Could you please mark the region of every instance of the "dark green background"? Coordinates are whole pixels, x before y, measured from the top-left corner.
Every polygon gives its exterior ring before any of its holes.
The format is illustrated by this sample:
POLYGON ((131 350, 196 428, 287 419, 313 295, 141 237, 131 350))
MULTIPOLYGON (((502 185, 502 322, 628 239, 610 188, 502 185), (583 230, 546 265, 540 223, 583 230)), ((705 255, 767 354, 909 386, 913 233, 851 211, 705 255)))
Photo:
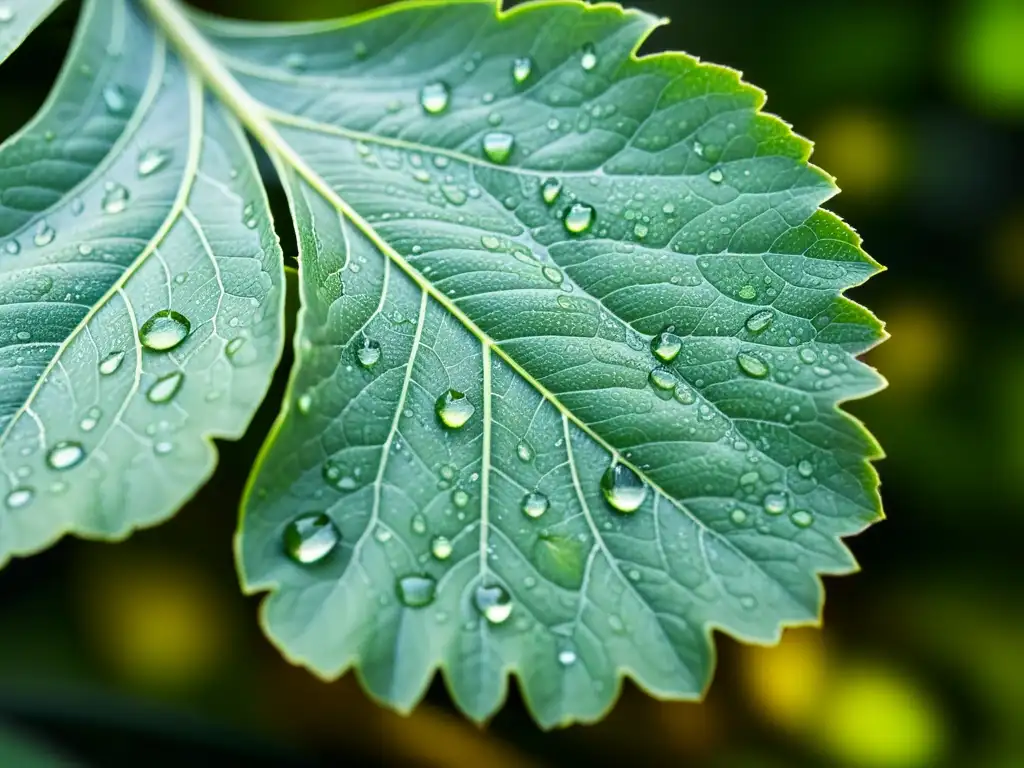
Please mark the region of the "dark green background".
MULTIPOLYGON (((892 768, 1024 765, 1024 612, 1021 554, 1024 534, 1024 187, 1024 7, 1022 0, 891 1, 636 0, 637 6, 675 19, 648 43, 648 50, 675 48, 737 68, 769 94, 768 107, 818 143, 813 160, 837 176, 844 193, 829 205, 863 235, 867 251, 890 270, 852 294, 886 321, 894 338, 868 356, 891 382, 889 390, 849 409, 864 419, 890 455, 879 465, 888 520, 850 543, 865 570, 852 578, 829 579, 824 631, 789 631, 779 650, 747 649, 720 637, 720 671, 705 704, 669 704, 652 701, 628 685, 616 710, 602 724, 545 734, 535 730, 516 694, 483 731, 459 718, 440 683, 411 718, 401 718, 369 702, 351 676, 328 686, 283 661, 257 629, 256 601, 239 595, 231 550, 235 511, 246 473, 279 403, 287 368, 243 443, 222 445, 222 463, 213 481, 170 523, 115 546, 68 539, 36 558, 13 562, 0 573, 0 718, 83 764, 201 765, 241 758, 249 765, 405 764, 430 766, 539 765, 838 766, 892 768)), ((66 48, 78 9, 71 1, 0 69, 0 139, 15 131, 41 104, 66 48)), ((201 6, 227 14, 263 18, 307 18, 342 15, 378 4, 370 0, 205 0, 201 6)), ((279 189, 274 200, 283 241, 294 252, 279 189)))

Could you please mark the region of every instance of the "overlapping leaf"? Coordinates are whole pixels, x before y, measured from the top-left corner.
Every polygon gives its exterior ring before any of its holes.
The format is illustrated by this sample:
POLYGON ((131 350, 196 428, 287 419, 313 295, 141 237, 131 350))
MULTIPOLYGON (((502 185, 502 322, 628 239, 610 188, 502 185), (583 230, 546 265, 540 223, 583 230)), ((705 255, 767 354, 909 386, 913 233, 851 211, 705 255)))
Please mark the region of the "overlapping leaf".
POLYGON ((4 0, 0 5, 0 64, 4 61, 45 18, 60 4, 63 0, 4 0))
MULTIPOLYGON (((235 119, 208 96, 200 79, 186 70, 134 4, 123 0, 101 0, 85 4, 76 38, 56 88, 36 119, 0 147, 0 560, 37 550, 66 532, 115 538, 171 515, 211 472, 215 456, 208 437, 240 435, 265 393, 281 347, 282 260, 253 161, 235 119)), ((46 4, 21 3, 12 19, 23 19, 46 4)))
POLYGON ((764 97, 731 72, 674 53, 639 59, 633 53, 657 20, 610 5, 536 2, 502 14, 492 2, 417 3, 352 20, 290 26, 243 24, 200 18, 201 35, 171 0, 149 0, 150 9, 277 161, 292 200, 300 243, 303 313, 290 400, 253 481, 237 543, 245 587, 270 592, 263 609, 267 630, 288 656, 329 677, 354 666, 373 695, 404 711, 415 704, 438 668, 467 714, 484 719, 501 706, 509 672, 519 675, 527 702, 542 725, 597 719, 611 705, 624 672, 657 695, 699 697, 713 669, 712 627, 755 641, 772 641, 783 625, 817 620, 822 598, 819 573, 848 573, 855 564, 840 540, 879 517, 874 441, 836 405, 877 389, 881 379, 854 358, 883 336, 876 320, 840 295, 878 270, 847 226, 818 207, 836 191, 829 179, 807 163, 809 145, 760 110, 764 97))

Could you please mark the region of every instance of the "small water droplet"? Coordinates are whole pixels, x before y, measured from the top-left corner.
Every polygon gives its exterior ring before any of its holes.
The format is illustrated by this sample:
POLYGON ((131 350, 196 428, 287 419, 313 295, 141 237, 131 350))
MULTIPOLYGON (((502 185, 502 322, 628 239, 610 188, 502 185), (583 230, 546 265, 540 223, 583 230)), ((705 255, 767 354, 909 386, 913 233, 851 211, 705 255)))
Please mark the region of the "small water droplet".
POLYGON ((749 376, 755 378, 763 378, 767 376, 769 371, 767 364, 758 357, 750 353, 742 352, 737 355, 737 363, 742 371, 749 376))
POLYGON ((158 148, 149 148, 140 155, 138 161, 137 172, 140 177, 147 177, 160 170, 165 167, 171 158, 172 154, 170 151, 158 148))
POLYGON ((442 561, 447 560, 451 555, 453 550, 453 546, 451 542, 448 538, 439 535, 433 538, 431 542, 431 553, 435 559, 442 561))
POLYGON ((446 200, 453 205, 460 206, 465 204, 468 198, 466 191, 460 186, 453 184, 442 184, 441 189, 442 193, 446 200))
POLYGON ((688 386, 678 385, 675 391, 675 399, 680 403, 684 405, 693 405, 696 401, 696 397, 693 391, 688 386))
POLYGON ((814 473, 814 465, 808 460, 805 459, 800 461, 797 466, 798 473, 805 478, 810 478, 814 473))
POLYGON ((532 447, 524 439, 517 444, 516 452, 519 459, 524 462, 528 462, 532 460, 534 455, 532 447))
POLYGON ((674 374, 666 368, 660 366, 653 369, 649 375, 649 382, 657 389, 671 393, 677 386, 678 380, 674 374))
POLYGON ((499 249, 501 245, 501 241, 496 237, 492 235, 485 235, 481 237, 481 243, 483 247, 489 250, 494 251, 499 249))
POLYGON ((28 487, 19 487, 12 490, 6 495, 5 502, 6 506, 10 509, 20 509, 25 507, 30 504, 34 497, 35 493, 33 489, 28 487))
POLYGON ((11 239, 5 243, 4 248, 7 253, 11 255, 15 255, 19 253, 21 249, 19 242, 15 239, 11 239))
POLYGON ((765 495, 763 502, 763 507, 768 514, 777 515, 782 514, 787 509, 788 501, 786 494, 779 492, 773 492, 765 495))
POLYGON ((565 666, 573 665, 577 659, 577 655, 572 649, 564 649, 559 652, 557 658, 560 665, 565 666))
POLYGON ((531 57, 520 57, 513 60, 512 71, 513 81, 518 85, 523 83, 531 76, 533 64, 531 57))
POLYGON ((745 324, 747 330, 753 333, 759 333, 767 329, 772 323, 774 319, 774 312, 770 309, 764 309, 753 314, 748 317, 745 324))
POLYGON ((146 394, 147 399, 154 404, 163 404, 169 402, 179 391, 184 381, 184 373, 177 371, 160 378, 150 387, 146 394))
POLYGON ((581 67, 586 71, 590 71, 594 69, 598 63, 598 59, 595 46, 591 43, 588 43, 583 46, 580 61, 581 67))
POLYGON ((425 534, 427 530, 427 525, 426 518, 421 513, 417 513, 413 517, 410 524, 410 527, 413 533, 421 535, 425 534))
POLYGON ((469 503, 469 495, 464 489, 455 489, 452 494, 452 503, 458 508, 463 508, 469 503))
POLYGON ((647 486, 633 470, 624 464, 613 463, 602 476, 600 484, 604 497, 611 507, 619 512, 627 514, 633 513, 641 507, 647 495, 647 486))
POLYGON ((53 469, 60 471, 71 469, 81 463, 85 457, 85 451, 81 444, 73 441, 60 441, 53 446, 49 451, 47 455, 47 464, 53 469))
POLYGON ((283 535, 285 550, 292 559, 301 564, 313 564, 321 561, 333 551, 341 539, 338 529, 327 515, 322 513, 309 513, 296 518, 287 525, 283 535))
POLYGON ((408 607, 420 608, 428 605, 434 601, 436 588, 436 580, 430 576, 422 575, 409 575, 399 579, 396 585, 396 592, 402 603, 408 607))
POLYGON ((566 230, 573 234, 581 234, 590 229, 593 224, 595 217, 595 209, 588 204, 580 203, 574 203, 566 212, 563 219, 563 223, 566 230))
POLYGON ((295 51, 285 55, 282 60, 284 67, 295 72, 303 72, 308 66, 308 57, 301 52, 295 51))
POLYGON ((146 348, 159 352, 166 352, 179 346, 188 336, 191 330, 191 325, 188 319, 174 310, 166 309, 157 312, 143 324, 139 331, 139 339, 146 348))
POLYGON ((475 408, 464 394, 455 390, 449 390, 438 399, 435 404, 435 411, 444 426, 450 429, 458 429, 465 425, 475 411, 475 408))
POLYGON ((254 229, 258 226, 258 221, 256 214, 255 204, 250 202, 245 205, 242 212, 244 225, 250 229, 254 229))
POLYGON ((556 284, 561 284, 563 280, 562 272, 557 268, 549 265, 542 268, 542 275, 550 282, 556 284))
POLYGON ((102 417, 102 410, 97 407, 91 407, 86 413, 79 425, 81 430, 85 432, 90 432, 97 426, 99 421, 102 417))
POLYGON ((56 234, 55 230, 43 218, 37 225, 33 239, 34 244, 38 247, 43 247, 52 243, 55 238, 56 234))
POLYGON ((109 83, 103 90, 102 94, 105 105, 108 111, 115 114, 121 113, 127 107, 127 101, 123 90, 120 85, 113 83, 109 83))
POLYGON ((708 179, 713 183, 717 184, 723 182, 724 176, 721 170, 716 168, 711 170, 708 174, 708 179))
POLYGON ((345 466, 333 460, 329 460, 324 463, 321 472, 322 477, 325 483, 339 491, 347 492, 355 489, 358 485, 355 478, 350 474, 345 466))
POLYGON ((804 347, 806 348, 801 349, 799 353, 800 359, 807 364, 812 364, 817 361, 817 354, 810 348, 804 347))
POLYGON ((659 334, 652 339, 651 346, 651 350, 655 357, 665 363, 670 363, 677 357, 681 350, 682 340, 678 335, 668 331, 659 334))
POLYGON ((154 453, 159 456, 163 456, 167 455, 173 451, 174 444, 168 441, 162 441, 157 443, 153 447, 154 453))
POLYGON ((483 150, 486 157, 492 162, 499 164, 506 164, 510 158, 515 144, 515 139, 513 135, 506 132, 494 131, 486 134, 483 138, 483 150))
POLYGON ((108 376, 114 374, 120 367, 126 354, 122 351, 115 351, 110 354, 99 363, 99 371, 101 375, 108 376))
POLYGON ((730 517, 733 523, 738 525, 742 524, 746 521, 747 517, 746 511, 741 508, 736 508, 731 512, 730 517))
POLYGON ((749 301, 755 299, 757 295, 757 290, 753 285, 745 284, 738 291, 739 298, 749 301))
POLYGON ((534 519, 540 518, 548 509, 550 505, 548 497, 542 493, 534 491, 525 495, 522 500, 521 507, 522 512, 528 517, 534 519))
POLYGON ((549 177, 542 182, 541 187, 541 195, 544 202, 548 205, 552 205, 557 200, 561 193, 562 188, 562 184, 560 180, 553 177, 549 177))
POLYGON ((437 115, 444 112, 448 107, 450 99, 450 88, 445 82, 435 82, 424 86, 420 93, 420 103, 423 109, 429 114, 437 115))
POLYGON ((789 516, 793 524, 801 528, 806 528, 812 525, 814 520, 812 513, 805 510, 796 510, 789 516))
POLYGON ((489 623, 497 625, 505 622, 511 614, 513 609, 513 604, 510 594, 500 585, 486 586, 481 584, 475 589, 474 600, 475 605, 489 623))
POLYGON ((313 397, 311 393, 305 392, 297 398, 296 405, 298 412, 303 415, 308 415, 313 405, 313 397))
POLYGON ((357 351, 357 358, 361 366, 368 369, 372 367, 378 363, 381 357, 381 348, 379 343, 368 338, 364 337, 362 346, 357 351))
POLYGON ((649 232, 649 228, 646 223, 641 222, 637 222, 634 227, 634 234, 637 238, 642 240, 646 238, 649 232))
POLYGON ((745 595, 740 598, 740 604, 744 609, 751 610, 757 606, 757 600, 753 596, 745 595))
POLYGON ((130 195, 128 189, 122 185, 114 182, 107 182, 105 186, 105 193, 101 203, 101 207, 104 212, 108 214, 117 214, 123 212, 127 208, 130 195))
POLYGON ((6 5, 2 5, 0 8, 0 23, 8 23, 12 21, 15 17, 14 10, 6 5))

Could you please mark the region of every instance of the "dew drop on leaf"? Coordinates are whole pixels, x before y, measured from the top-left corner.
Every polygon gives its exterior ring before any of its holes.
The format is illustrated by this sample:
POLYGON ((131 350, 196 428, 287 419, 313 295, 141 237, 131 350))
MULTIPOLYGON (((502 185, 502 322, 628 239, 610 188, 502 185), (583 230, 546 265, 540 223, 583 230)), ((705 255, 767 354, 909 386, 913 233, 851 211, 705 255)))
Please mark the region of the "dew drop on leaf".
POLYGON ((413 516, 410 525, 410 527, 413 533, 420 535, 426 534, 427 529, 427 524, 426 519, 423 514, 418 513, 413 516))
POLYGON ((671 363, 678 355, 682 346, 682 341, 680 337, 670 331, 666 331, 659 334, 652 339, 651 346, 651 350, 655 357, 665 363, 671 363))
POLYGON ((163 404, 169 402, 179 391, 184 381, 184 373, 177 371, 160 378, 150 387, 146 394, 147 400, 155 404, 163 404))
POLYGON ((159 352, 165 352, 173 349, 180 345, 188 336, 191 330, 190 320, 174 310, 166 309, 157 312, 146 321, 139 330, 139 338, 144 347, 159 352))
POLYGON ((549 177, 542 182, 541 187, 541 195, 544 202, 548 205, 552 205, 559 197, 562 189, 562 185, 561 181, 553 177, 549 177))
POLYGON ((522 498, 521 508, 522 512, 528 517, 534 519, 540 518, 548 509, 550 505, 548 497, 540 492, 535 491, 527 494, 522 498))
POLYGON ((396 590, 398 596, 402 603, 408 607, 425 607, 434 601, 436 586, 436 580, 430 576, 422 575, 409 575, 401 578, 397 581, 396 590))
POLYGON ((647 494, 647 486, 634 471, 624 464, 613 463, 605 472, 601 479, 600 486, 605 499, 612 508, 621 513, 629 514, 634 512, 642 506, 647 494))
POLYGON ((770 309, 764 309, 753 314, 748 317, 745 324, 747 330, 753 333, 759 333, 767 329, 772 323, 774 319, 774 312, 770 309))
POLYGON ((329 517, 322 513, 309 513, 296 518, 287 525, 283 535, 285 551, 295 561, 301 564, 312 564, 321 561, 333 551, 341 539, 340 533, 329 517))
POLYGON ((447 84, 439 81, 427 85, 423 87, 420 93, 420 103, 423 110, 429 114, 436 115, 444 112, 448 107, 450 99, 450 90, 447 84))
POLYGON ((510 133, 499 131, 494 131, 486 134, 483 138, 483 150, 486 157, 492 162, 499 164, 506 164, 511 156, 515 141, 514 136, 510 133))
POLYGON ((354 476, 348 472, 347 467, 333 460, 329 460, 324 463, 321 472, 322 477, 326 484, 337 490, 345 492, 354 490, 358 484, 354 476))
POLYGON ((757 294, 756 288, 752 285, 746 284, 739 289, 738 294, 739 298, 746 300, 752 300, 756 298, 757 294))
POLYGON ((559 652, 557 656, 558 663, 564 666, 569 666, 575 663, 577 659, 577 655, 572 649, 564 649, 559 652))
POLYGON ((713 183, 717 184, 723 182, 724 176, 721 170, 716 168, 711 170, 708 174, 708 179, 713 183))
POLYGON ((804 459, 799 462, 797 466, 797 470, 800 475, 805 478, 810 478, 814 473, 814 465, 808 460, 804 459))
POLYGON ((381 359, 381 348, 379 343, 373 340, 364 337, 362 346, 357 351, 357 358, 361 366, 368 369, 374 366, 381 359))
POLYGON ((666 368, 660 366, 653 369, 649 375, 649 381, 656 389, 671 393, 677 386, 678 380, 674 374, 666 368))
POLYGON ((105 106, 109 112, 116 114, 123 112, 128 104, 122 88, 118 84, 110 83, 103 89, 102 94, 105 106))
POLYGON ((168 163, 171 157, 171 152, 158 148, 149 148, 140 155, 138 163, 137 172, 140 177, 147 177, 160 170, 168 163))
POLYGON ((29 505, 33 499, 35 494, 34 489, 27 487, 18 487, 10 491, 5 498, 5 505, 10 509, 20 509, 29 505))
POLYGON ((809 511, 803 510, 796 510, 789 516, 794 525, 803 528, 809 527, 813 522, 813 515, 809 511))
POLYGON ((107 182, 105 188, 105 193, 101 203, 101 207, 104 212, 108 214, 115 214, 123 212, 127 207, 130 195, 128 190, 123 185, 113 182, 107 182))
POLYGON ((433 538, 431 542, 431 553, 435 559, 442 561, 446 560, 451 556, 453 549, 452 543, 448 538, 439 535, 433 538))
POLYGON ((785 493, 773 492, 765 495, 763 502, 763 507, 768 514, 775 515, 779 515, 786 511, 788 504, 788 500, 785 493))
POLYGON ((500 585, 486 586, 481 584, 476 589, 474 595, 474 604, 489 623, 497 625, 505 622, 511 614, 513 609, 512 599, 508 592, 500 585))
POLYGON ((0 24, 5 24, 10 22, 16 17, 13 9, 6 5, 0 5, 0 24))
POLYGON ((34 244, 38 247, 43 247, 52 243, 55 238, 56 234, 55 230, 44 219, 39 222, 36 228, 33 240, 34 244))
POLYGON ((516 452, 519 459, 524 462, 528 462, 532 460, 534 455, 532 447, 524 439, 517 444, 516 452))
POLYGON ((742 352, 737 355, 737 363, 741 370, 747 375, 754 378, 762 378, 766 377, 769 371, 767 364, 758 357, 750 353, 742 352))
POLYGON ((523 83, 531 76, 533 64, 531 57, 518 57, 513 61, 512 70, 513 81, 518 85, 523 83))
POLYGON ((72 441, 60 441, 53 446, 48 452, 46 461, 49 467, 55 470, 62 471, 70 469, 81 463, 84 459, 86 454, 84 449, 80 443, 72 441))
POLYGON ((469 495, 465 490, 457 489, 452 492, 452 501, 455 506, 459 508, 463 508, 469 503, 469 495))
POLYGON ((80 429, 85 432, 90 432, 98 425, 99 421, 102 417, 102 410, 97 407, 91 407, 86 413, 79 424, 80 429))
POLYGON ((746 511, 741 508, 736 508, 731 512, 730 517, 733 523, 740 525, 744 523, 747 519, 747 515, 746 511))
POLYGON ((114 374, 121 366, 125 356, 124 351, 115 351, 110 354, 99 363, 99 371, 101 375, 108 376, 114 374))
POLYGON ((487 250, 495 251, 499 249, 501 245, 501 241, 496 237, 492 235, 485 235, 481 237, 481 243, 487 250))
POLYGON ((591 71, 596 67, 598 60, 595 46, 591 43, 588 43, 583 46, 580 62, 581 67, 586 71, 591 71))
POLYGON ((595 216, 595 211, 593 207, 584 203, 574 203, 566 212, 563 219, 563 223, 566 230, 572 234, 581 234, 590 229, 593 224, 595 216))
POLYGON ((448 390, 435 402, 435 412, 444 426, 450 429, 457 429, 463 427, 475 412, 475 408, 464 394, 455 390, 448 390))
POLYGON ((561 284, 563 280, 563 276, 561 272, 558 268, 549 265, 542 268, 542 275, 550 282, 556 284, 561 284))

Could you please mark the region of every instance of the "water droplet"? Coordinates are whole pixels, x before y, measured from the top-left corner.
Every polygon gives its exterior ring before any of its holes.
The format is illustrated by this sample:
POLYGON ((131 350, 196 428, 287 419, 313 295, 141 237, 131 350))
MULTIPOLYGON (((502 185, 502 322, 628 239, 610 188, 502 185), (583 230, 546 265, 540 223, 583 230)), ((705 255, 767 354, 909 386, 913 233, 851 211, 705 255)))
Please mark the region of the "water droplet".
POLYGON ((593 224, 595 217, 595 210, 592 206, 582 203, 574 203, 566 212, 563 219, 563 223, 566 230, 573 234, 581 234, 590 229, 593 224))
POLYGON ((424 86, 420 94, 420 103, 422 107, 427 113, 436 115, 445 111, 449 105, 450 95, 450 90, 447 84, 443 82, 436 82, 424 86))
POLYGON ((642 222, 637 222, 634 227, 634 235, 639 239, 645 239, 649 232, 649 227, 642 222))
POLYGON ((108 214, 117 214, 123 212, 127 207, 130 195, 128 190, 123 185, 113 182, 107 182, 105 186, 105 193, 101 203, 101 207, 104 212, 108 214))
POLYGON ((5 5, 0 6, 0 23, 7 23, 11 22, 15 18, 15 14, 13 9, 5 5))
POLYGON ((744 300, 752 300, 756 298, 757 294, 756 288, 753 285, 745 284, 738 291, 738 297, 744 300))
POLYGON ((759 333, 767 329, 772 323, 774 319, 774 312, 770 309, 764 309, 753 314, 748 317, 745 324, 748 331, 752 333, 759 333))
POLYGON ((475 605, 489 623, 497 625, 505 622, 511 614, 513 609, 513 604, 510 594, 500 585, 486 586, 481 584, 476 589, 474 596, 475 605))
POLYGON ((90 432, 97 426, 99 421, 102 417, 102 410, 96 406, 88 410, 79 425, 81 430, 85 432, 90 432))
POLYGON ((742 524, 746 521, 747 517, 746 511, 741 508, 736 508, 731 512, 730 517, 733 523, 738 525, 742 524))
POLYGON ((793 512, 790 516, 791 521, 797 526, 803 528, 807 528, 813 524, 813 515, 809 511, 803 510, 798 510, 793 512))
POLYGON ((15 239, 11 239, 5 243, 4 248, 7 253, 11 255, 15 255, 19 253, 21 249, 19 242, 15 239))
POLYGON ((520 57, 513 60, 512 71, 513 81, 518 85, 523 83, 531 76, 533 63, 531 57, 520 57))
POLYGON ((295 561, 302 564, 313 564, 321 561, 333 551, 341 539, 338 529, 327 515, 322 513, 309 513, 296 518, 288 524, 284 532, 284 544, 286 553, 295 561))
POLYGON ((164 168, 171 158, 172 152, 158 148, 149 148, 141 154, 138 161, 137 172, 140 177, 147 177, 164 168))
POLYGON ((811 461, 805 459, 800 461, 797 466, 798 473, 805 478, 810 478, 814 473, 814 467, 811 461))
POLYGON ((165 352, 178 347, 188 336, 191 330, 191 325, 188 319, 174 310, 166 309, 157 312, 143 324, 139 331, 139 338, 143 345, 152 351, 165 352))
POLYGON ((563 280, 562 272, 557 268, 549 265, 542 268, 542 275, 550 282, 557 284, 561 284, 563 280))
POLYGON ((642 506, 647 494, 647 486, 634 471, 625 465, 617 463, 613 463, 602 476, 600 484, 602 492, 606 500, 612 508, 619 512, 628 514, 634 512, 642 506))
POLYGON ((528 462, 532 460, 534 455, 533 450, 529 443, 524 440, 518 443, 516 450, 518 458, 524 462, 528 462))
POLYGON ((721 170, 716 168, 711 170, 708 175, 708 179, 713 183, 717 184, 723 182, 724 176, 721 170))
POLYGON ((117 84, 111 83, 104 88, 102 94, 105 105, 108 111, 115 114, 122 112, 127 107, 127 101, 122 88, 117 84))
POLYGON ((172 452, 174 445, 168 441, 163 441, 156 443, 153 447, 154 453, 159 456, 164 456, 172 452))
POLYGON ((487 133, 483 138, 483 149, 484 153, 489 160, 497 164, 506 164, 511 156, 515 141, 514 135, 506 132, 495 131, 487 133))
POLYGON ((452 494, 452 501, 455 506, 459 508, 463 508, 469 503, 469 495, 464 489, 455 489, 452 494))
POLYGON ((99 363, 99 371, 101 375, 108 376, 114 374, 120 367, 126 354, 122 351, 117 351, 111 353, 99 363))
POLYGON ((542 182, 541 187, 541 194, 542 198, 547 205, 551 205, 557 200, 561 193, 562 187, 561 181, 553 177, 549 177, 542 182))
POLYGON ((766 377, 769 371, 767 364, 758 357, 750 353, 742 352, 737 355, 736 360, 741 370, 750 377, 757 378, 762 378, 766 377))
POLYGON ((365 368, 370 368, 377 364, 381 357, 381 348, 379 343, 373 340, 364 337, 363 344, 357 351, 357 358, 361 366, 365 368))
POLYGON ((38 247, 43 247, 52 243, 55 238, 56 234, 55 230, 43 218, 37 225, 33 239, 34 244, 38 247))
POLYGON ((782 514, 787 509, 788 501, 786 494, 779 492, 773 492, 765 495, 763 502, 763 507, 768 514, 777 515, 782 514))
POLYGON ((347 470, 345 466, 333 460, 329 460, 324 463, 321 472, 322 478, 328 485, 340 491, 347 492, 355 489, 358 485, 355 478, 347 470))
POLYGON ((252 203, 247 203, 243 208, 242 215, 243 213, 243 222, 246 227, 250 229, 255 229, 258 224, 258 220, 255 214, 255 205, 252 203))
POLYGON ((595 47, 592 43, 588 43, 583 46, 580 62, 581 67, 586 71, 591 71, 596 67, 598 60, 595 47))
POLYGON ((146 394, 147 399, 154 404, 161 404, 169 402, 179 392, 184 380, 184 373, 177 371, 160 378, 150 387, 146 394))
POLYGON ((558 653, 557 660, 563 666, 568 666, 573 664, 577 659, 577 655, 572 649, 564 649, 558 653))
POLYGON ((548 497, 542 493, 534 491, 525 495, 522 500, 521 507, 522 512, 528 517, 535 519, 540 518, 548 509, 550 505, 548 497))
POLYGON ((426 533, 427 527, 427 523, 425 518, 421 513, 417 513, 413 517, 410 524, 410 527, 413 533, 421 535, 426 533))
POLYGON ((685 386, 679 385, 675 391, 675 399, 680 403, 684 405, 691 405, 696 402, 696 396, 690 388, 685 386))
POLYGON ((34 497, 35 493, 33 489, 26 487, 20 487, 12 490, 8 493, 5 499, 6 506, 10 509, 20 509, 30 504, 34 497))
POLYGON ((447 201, 453 205, 460 206, 465 204, 468 198, 467 194, 464 189, 457 185, 453 184, 442 184, 441 189, 442 193, 447 201))
POLYGON ((501 242, 498 238, 492 235, 485 235, 481 237, 481 243, 485 249, 494 251, 500 248, 501 242))
POLYGON ((678 335, 668 331, 659 334, 652 339, 651 346, 651 350, 655 357, 665 363, 670 363, 676 358, 681 350, 682 340, 678 335))
POLYGON ((817 358, 816 353, 812 349, 804 347, 806 348, 801 349, 799 353, 800 358, 804 363, 809 364, 816 362, 817 358))
POLYGON ((282 63, 286 68, 296 72, 304 71, 308 65, 308 57, 301 52, 296 51, 287 54, 282 58, 282 63))
POLYGON ((678 380, 674 374, 666 368, 660 366, 653 369, 649 375, 649 382, 657 389, 670 392, 677 386, 678 380))
POLYGON ((463 393, 453 390, 449 390, 438 399, 435 404, 435 411, 443 425, 451 429, 458 429, 465 425, 476 410, 463 393))
POLYGON ((85 451, 81 444, 73 441, 60 441, 53 446, 49 451, 47 455, 47 464, 53 469, 61 471, 70 469, 81 463, 85 457, 85 451))
POLYGON ((453 550, 453 546, 451 542, 448 538, 439 535, 433 538, 431 542, 431 552, 434 558, 440 561, 447 560, 451 555, 453 550))
POLYGON ((313 405, 313 397, 311 393, 305 392, 298 397, 296 401, 296 406, 299 413, 303 415, 308 415, 313 405))
POLYGON ((398 580, 396 587, 397 595, 404 605, 415 608, 427 606, 434 601, 436 588, 436 580, 430 576, 420 575, 408 575, 398 580))

